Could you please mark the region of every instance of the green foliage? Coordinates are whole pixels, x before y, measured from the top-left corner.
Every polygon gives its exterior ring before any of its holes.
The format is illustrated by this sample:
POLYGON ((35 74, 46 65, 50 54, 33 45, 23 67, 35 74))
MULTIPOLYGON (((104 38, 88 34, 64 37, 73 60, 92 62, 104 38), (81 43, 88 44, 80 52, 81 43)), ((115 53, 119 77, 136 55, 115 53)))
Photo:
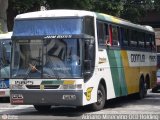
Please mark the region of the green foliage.
POLYGON ((144 16, 148 10, 150 10, 154 9, 158 11, 160 11, 160 0, 9 0, 9 4, 10 12, 12 12, 13 13, 8 13, 14 15, 27 12, 40 10, 40 6, 42 5, 46 7, 48 9, 78 9, 87 10, 104 13, 119 17, 123 18, 124 19, 129 20, 133 22, 139 22, 140 18, 144 16))
POLYGON ((50 9, 80 9, 91 10, 92 8, 92 0, 46 0, 47 5, 48 4, 50 9))
POLYGON ((94 3, 94 7, 93 5, 94 11, 95 11, 104 13, 112 15, 119 17, 121 13, 121 12, 123 9, 123 1, 121 0, 95 0, 94 3))
POLYGON ((32 11, 39 10, 41 5, 43 5, 44 0, 9 0, 9 5, 12 5, 13 9, 14 10, 18 12, 19 13, 23 13, 32 11))
POLYGON ((154 0, 154 6, 155 10, 159 11, 160 13, 160 0, 154 0))
POLYGON ((123 8, 123 4, 122 0, 113 0, 109 1, 105 0, 46 0, 46 2, 49 6, 50 9, 79 9, 88 10, 104 13, 111 14, 116 16, 120 16, 120 12, 123 8))
POLYGON ((148 10, 150 10, 154 9, 154 4, 153 0, 126 0, 124 6, 122 7, 124 7, 122 11, 121 12, 121 17, 125 19, 129 20, 133 22, 138 22, 142 19, 141 18, 145 16, 148 10))

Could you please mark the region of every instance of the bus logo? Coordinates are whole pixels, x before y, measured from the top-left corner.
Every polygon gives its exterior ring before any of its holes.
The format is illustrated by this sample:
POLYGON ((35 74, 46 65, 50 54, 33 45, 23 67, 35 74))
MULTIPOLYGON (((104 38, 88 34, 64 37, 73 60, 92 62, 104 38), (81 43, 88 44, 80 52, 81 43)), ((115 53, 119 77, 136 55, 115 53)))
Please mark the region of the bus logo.
POLYGON ((106 61, 106 58, 99 58, 99 64, 106 63, 107 59, 106 61))
POLYGON ((84 93, 86 97, 86 98, 88 102, 91 98, 91 93, 93 89, 93 87, 90 87, 86 89, 88 90, 84 93))

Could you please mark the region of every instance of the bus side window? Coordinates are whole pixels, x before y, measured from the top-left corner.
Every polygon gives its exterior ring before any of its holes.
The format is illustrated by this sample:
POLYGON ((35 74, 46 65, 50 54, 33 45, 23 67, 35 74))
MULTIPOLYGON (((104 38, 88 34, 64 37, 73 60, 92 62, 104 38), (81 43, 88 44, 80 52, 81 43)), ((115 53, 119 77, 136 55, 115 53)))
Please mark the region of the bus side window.
POLYGON ((135 30, 130 30, 130 43, 131 47, 135 48, 138 47, 137 33, 135 30))
POLYGON ((104 44, 106 45, 110 45, 109 30, 108 25, 109 24, 104 24, 105 26, 105 36, 104 36, 105 38, 104 41, 105 39, 104 44))
POLYGON ((151 40, 151 36, 148 34, 145 35, 146 43, 146 49, 151 51, 152 44, 151 40))
POLYGON ((146 48, 151 51, 156 51, 155 39, 154 35, 150 34, 147 34, 146 37, 146 48))
POLYGON ((122 42, 122 46, 126 46, 125 47, 129 46, 129 40, 128 29, 122 28, 121 29, 121 36, 122 42))
POLYGON ((112 40, 112 45, 115 46, 119 46, 119 34, 118 27, 117 26, 113 26, 112 24, 112 32, 111 30, 112 34, 112 38, 111 36, 112 40))
POLYGON ((101 45, 105 45, 105 41, 104 43, 105 40, 104 39, 104 33, 105 35, 104 30, 104 24, 101 22, 97 22, 97 32, 98 44, 101 45))
POLYGON ((152 51, 156 51, 156 48, 155 37, 154 35, 151 35, 152 41, 152 51))
POLYGON ((109 35, 108 24, 106 23, 101 22, 97 22, 97 29, 98 43, 100 45, 107 45, 107 42, 109 42, 109 35))
POLYGON ((85 17, 84 22, 85 20, 85 27, 86 25, 85 29, 85 33, 89 35, 94 36, 95 32, 94 34, 94 18, 92 17, 87 17, 89 16, 85 17))
POLYGON ((138 41, 138 45, 140 49, 145 47, 145 34, 142 32, 137 32, 137 35, 138 39, 137 37, 138 41))

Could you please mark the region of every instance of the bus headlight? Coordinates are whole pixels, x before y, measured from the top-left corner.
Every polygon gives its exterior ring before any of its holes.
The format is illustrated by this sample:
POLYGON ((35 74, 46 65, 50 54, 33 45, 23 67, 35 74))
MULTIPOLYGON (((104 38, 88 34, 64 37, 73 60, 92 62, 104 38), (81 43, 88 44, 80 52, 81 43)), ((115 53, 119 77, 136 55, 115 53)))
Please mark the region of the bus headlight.
POLYGON ((60 85, 59 89, 82 89, 82 84, 76 84, 74 85, 60 85))
POLYGON ((15 85, 11 84, 10 87, 11 90, 18 89, 25 89, 24 85, 19 85, 13 84, 15 85))

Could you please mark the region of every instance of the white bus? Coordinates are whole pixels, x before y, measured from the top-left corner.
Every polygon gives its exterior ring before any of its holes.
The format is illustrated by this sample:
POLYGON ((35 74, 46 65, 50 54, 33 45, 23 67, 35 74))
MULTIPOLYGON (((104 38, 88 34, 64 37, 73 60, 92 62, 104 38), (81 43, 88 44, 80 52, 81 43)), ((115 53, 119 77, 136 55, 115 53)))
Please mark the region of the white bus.
POLYGON ((5 97, 9 97, 10 93, 9 95, 9 85, 10 71, 11 51, 11 38, 12 32, 7 32, 9 33, 1 34, 0 35, 0 99, 5 97))
POLYGON ((138 25, 109 15, 94 12, 77 10, 50 10, 46 11, 41 11, 22 14, 18 15, 15 19, 15 21, 12 40, 13 44, 11 66, 11 83, 10 81, 11 94, 10 98, 13 105, 34 105, 35 109, 39 111, 50 109, 52 105, 71 106, 79 106, 90 105, 93 110, 99 110, 103 108, 106 100, 118 97, 136 93, 137 97, 141 98, 145 97, 148 89, 153 87, 155 83, 156 63, 156 54, 155 47, 154 30, 150 27, 138 25))

